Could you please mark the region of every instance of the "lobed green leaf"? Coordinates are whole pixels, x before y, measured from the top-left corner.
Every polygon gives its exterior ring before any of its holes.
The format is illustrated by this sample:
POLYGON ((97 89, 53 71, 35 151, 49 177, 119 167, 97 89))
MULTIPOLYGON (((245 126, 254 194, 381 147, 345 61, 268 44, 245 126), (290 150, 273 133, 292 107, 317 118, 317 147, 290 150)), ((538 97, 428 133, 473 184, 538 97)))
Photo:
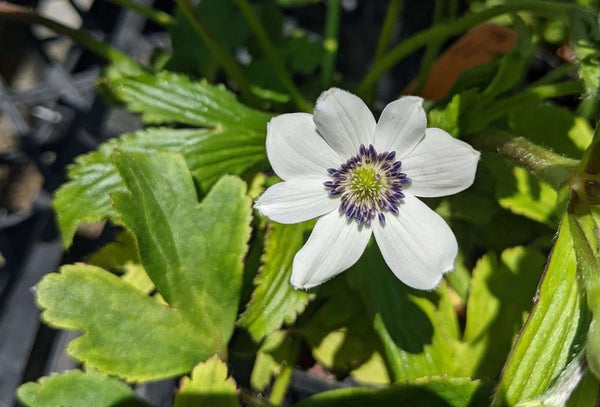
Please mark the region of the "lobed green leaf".
POLYGON ((30 382, 19 387, 17 395, 20 402, 27 407, 60 407, 75 406, 98 407, 111 407, 115 406, 128 407, 142 407, 148 405, 135 398, 132 391, 126 384, 108 376, 92 370, 85 372, 78 370, 73 370, 63 373, 41 378, 37 383, 30 382))
POLYGON ((233 330, 237 311, 242 281, 243 261, 250 233, 251 207, 250 198, 246 196, 246 185, 237 177, 225 176, 214 186, 198 208, 196 193, 192 178, 181 155, 170 153, 161 153, 153 155, 138 153, 119 153, 114 156, 115 165, 130 192, 119 192, 112 195, 113 203, 123 223, 135 236, 143 265, 162 297, 182 315, 186 317, 190 324, 210 340, 213 350, 224 353, 233 330))
POLYGON ((111 193, 125 190, 111 159, 112 154, 116 151, 129 152, 142 152, 153 154, 162 151, 181 152, 197 184, 205 191, 224 174, 241 174, 251 168, 258 166, 267 167, 264 143, 264 133, 247 130, 234 130, 223 128, 214 130, 202 129, 183 129, 153 128, 131 134, 127 134, 103 144, 99 150, 79 157, 74 164, 69 167, 69 181, 56 192, 54 207, 57 212, 64 246, 69 247, 78 225, 82 222, 98 222, 108 217, 116 222, 116 217, 109 198, 111 193))
POLYGON ((175 397, 174 407, 195 407, 200 406, 223 407, 235 407, 240 405, 238 399, 236 385, 233 378, 227 376, 227 365, 215 356, 202 363, 198 364, 192 372, 191 377, 186 377, 182 379, 181 387, 175 397))
POLYGON ((60 273, 52 273, 44 277, 36 287, 37 305, 43 309, 42 320, 52 327, 85 332, 84 334, 71 342, 67 348, 70 354, 90 367, 137 382, 167 377, 184 373, 190 370, 201 360, 208 358, 216 351, 206 333, 197 330, 176 310, 147 295, 109 272, 93 266, 80 264, 61 267, 60 273))

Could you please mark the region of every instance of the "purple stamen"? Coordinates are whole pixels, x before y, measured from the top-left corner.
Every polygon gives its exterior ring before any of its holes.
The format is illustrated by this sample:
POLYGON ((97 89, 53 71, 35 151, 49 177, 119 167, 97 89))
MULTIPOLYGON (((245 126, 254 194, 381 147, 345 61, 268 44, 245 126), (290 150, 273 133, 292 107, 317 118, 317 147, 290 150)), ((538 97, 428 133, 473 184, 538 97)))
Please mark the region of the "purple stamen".
POLYGON ((357 155, 351 157, 338 168, 331 168, 326 170, 332 179, 323 183, 331 197, 340 196, 340 203, 339 210, 349 220, 354 220, 359 225, 364 224, 369 225, 376 216, 381 223, 385 224, 385 210, 398 215, 398 206, 405 196, 402 190, 404 185, 410 183, 410 179, 401 170, 402 163, 394 160, 397 154, 393 151, 378 153, 372 143, 367 146, 361 144, 357 155))

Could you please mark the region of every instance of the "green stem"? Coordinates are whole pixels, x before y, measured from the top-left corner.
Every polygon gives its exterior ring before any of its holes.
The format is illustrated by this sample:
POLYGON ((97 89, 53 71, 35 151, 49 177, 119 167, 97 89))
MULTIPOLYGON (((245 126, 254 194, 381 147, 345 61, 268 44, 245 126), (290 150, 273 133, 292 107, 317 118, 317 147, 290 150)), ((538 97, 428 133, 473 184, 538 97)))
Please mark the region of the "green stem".
POLYGON ((581 83, 577 81, 566 81, 558 84, 543 85, 531 87, 515 95, 500 100, 486 109, 485 114, 476 115, 474 120, 468 127, 473 131, 481 129, 490 123, 507 114, 517 106, 528 100, 534 95, 542 99, 547 99, 571 95, 576 95, 582 93, 584 89, 581 83))
POLYGON ((123 8, 130 9, 152 21, 161 26, 166 27, 172 25, 175 21, 174 17, 169 14, 159 10, 144 5, 137 2, 133 0, 105 0, 115 4, 123 8))
POLYGON ((554 82, 569 74, 574 68, 573 64, 567 63, 560 65, 549 72, 531 84, 531 86, 535 86, 546 85, 554 82))
MULTIPOLYGON (((415 92, 417 95, 421 93, 425 85, 430 73, 433 64, 442 44, 441 40, 433 41, 427 44, 424 55, 421 61, 421 68, 417 80, 417 86, 415 92)), ((442 7, 445 0, 436 0, 435 3, 434 13, 432 26, 440 25, 442 18, 442 7)))
POLYGON ((286 359, 279 375, 273 384, 272 390, 269 399, 270 403, 276 406, 282 405, 288 390, 300 348, 300 343, 298 339, 292 336, 289 339, 293 341, 291 351, 286 359))
POLYGON ((336 57, 339 45, 338 41, 340 14, 341 0, 328 0, 327 13, 324 38, 325 38, 323 45, 325 52, 322 63, 322 84, 324 90, 330 87, 333 81, 336 57))
POLYGON ((201 37, 210 51, 212 55, 218 63, 225 71, 232 80, 236 82, 242 94, 249 98, 252 98, 250 88, 250 84, 241 69, 239 65, 231 55, 227 52, 225 48, 214 36, 209 27, 190 0, 176 0, 180 8, 194 29, 201 37))
POLYGON ((404 58, 420 48, 432 42, 441 41, 449 37, 457 35, 469 29, 478 24, 500 15, 514 13, 521 11, 531 11, 541 15, 553 15, 571 10, 578 7, 573 4, 534 0, 495 6, 474 14, 468 14, 459 19, 449 23, 439 25, 420 32, 397 46, 374 65, 357 89, 357 93, 363 96, 368 95, 369 91, 381 76, 404 58))
POLYGON ((387 10, 382 29, 378 40, 374 62, 376 64, 383 56, 387 51, 389 47, 393 32, 400 14, 403 8, 403 0, 390 0, 387 10))
POLYGON ((126 55, 115 48, 103 42, 97 40, 92 37, 89 32, 83 29, 77 29, 71 28, 60 23, 42 16, 32 11, 20 6, 5 2, 0 2, 0 18, 5 18, 30 24, 38 24, 48 28, 59 34, 65 35, 72 39, 83 47, 93 52, 106 60, 122 66, 126 66, 134 70, 139 70, 141 69, 138 63, 126 55))
MULTIPOLYGON (((393 31, 396 25, 404 4, 403 0, 390 0, 387 10, 382 29, 378 40, 373 64, 376 65, 388 50, 392 37, 393 31)), ((364 96, 364 98, 370 105, 374 99, 376 90, 375 87, 371 87, 368 92, 368 94, 364 96)))
POLYGON ((281 83, 290 94, 297 107, 305 111, 312 111, 312 107, 305 99, 289 75, 283 63, 272 44, 264 27, 257 17, 252 8, 246 0, 233 0, 237 5, 255 34, 260 46, 273 67, 278 78, 281 83))
POLYGON ((490 132, 469 139, 470 143, 480 150, 494 152, 506 158, 516 165, 524 168, 528 170, 541 181, 545 182, 557 190, 571 178, 580 161, 563 157, 548 150, 522 137, 513 137, 501 132, 490 132))

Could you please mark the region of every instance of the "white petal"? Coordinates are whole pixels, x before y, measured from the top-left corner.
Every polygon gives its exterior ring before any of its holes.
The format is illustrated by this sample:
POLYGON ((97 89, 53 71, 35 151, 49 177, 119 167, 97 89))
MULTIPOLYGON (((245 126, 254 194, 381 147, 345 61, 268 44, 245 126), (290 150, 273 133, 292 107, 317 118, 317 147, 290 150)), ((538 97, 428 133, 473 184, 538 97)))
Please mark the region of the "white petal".
POLYGON ((374 117, 364 102, 356 96, 346 91, 336 88, 331 88, 321 94, 317 101, 313 118, 319 132, 334 150, 347 159, 357 154, 361 143, 367 146, 372 143, 376 123, 374 117))
POLYGON ((330 197, 327 192, 322 179, 305 178, 281 182, 270 187, 259 198, 255 204, 255 208, 263 215, 279 223, 290 224, 302 222, 330 212, 337 208, 340 202, 339 197, 330 197))
POLYGON ((406 173, 412 182, 406 190, 415 196, 426 197, 436 197, 450 195, 462 191, 473 184, 480 153, 472 148, 469 144, 454 138, 444 131, 436 128, 426 129, 426 134, 422 141, 402 161, 402 172, 406 173))
POLYGON ((415 197, 407 194, 399 208, 399 214, 395 216, 390 213, 386 213, 386 223, 382 226, 380 222, 373 222, 374 235, 381 252, 387 264, 397 277, 408 286, 419 289, 434 289, 439 283, 443 274, 453 269, 458 247, 455 237, 450 228, 440 216, 415 197))
POLYGON ((424 136, 427 125, 426 114, 422 106, 422 98, 414 96, 405 96, 387 105, 384 109, 377 124, 374 139, 374 145, 378 152, 392 151, 396 151, 396 156, 401 159, 411 152, 424 136))
POLYGON ((297 288, 307 289, 319 285, 352 266, 361 256, 371 236, 371 229, 363 226, 359 227, 354 220, 349 222, 336 210, 320 218, 317 222, 307 242, 294 258, 291 281, 292 285, 297 288))
POLYGON ((304 113, 292 113, 281 115, 272 119, 269 123, 267 128, 266 147, 268 159, 273 169, 278 176, 285 180, 303 176, 327 176, 326 168, 336 168, 348 158, 341 158, 325 141, 318 133, 312 119, 312 115, 304 113))

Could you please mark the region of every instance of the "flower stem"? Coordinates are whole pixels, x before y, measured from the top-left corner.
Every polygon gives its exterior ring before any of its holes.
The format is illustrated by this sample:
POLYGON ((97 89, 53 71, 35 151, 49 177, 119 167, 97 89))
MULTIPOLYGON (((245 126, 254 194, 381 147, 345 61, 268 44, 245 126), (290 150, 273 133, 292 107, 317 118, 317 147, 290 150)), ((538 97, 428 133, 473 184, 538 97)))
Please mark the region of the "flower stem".
POLYGON ((324 90, 328 88, 332 85, 336 57, 339 45, 338 41, 340 14, 341 0, 328 0, 327 13, 324 38, 324 48, 325 52, 322 63, 322 84, 324 90))
MULTIPOLYGON (((378 40, 373 64, 376 65, 388 50, 392 37, 393 32, 403 8, 404 4, 403 0, 390 0, 386 13, 382 29, 378 40)), ((371 104, 375 96, 376 87, 372 86, 368 91, 364 98, 369 104, 371 104)))
POLYGON ((441 41, 449 37, 460 34, 478 24, 500 15, 524 11, 531 11, 541 15, 553 15, 575 9, 577 5, 547 1, 534 0, 498 5, 473 14, 468 14, 459 19, 452 22, 432 27, 417 34, 401 43, 386 55, 376 62, 357 89, 357 94, 365 97, 381 76, 404 58, 420 48, 432 42, 441 41))
POLYGON ((214 36, 210 29, 204 20, 202 16, 200 16, 195 7, 190 0, 175 0, 194 29, 201 37, 210 51, 212 55, 219 64, 226 72, 232 80, 236 82, 242 94, 249 98, 253 98, 250 89, 250 84, 241 69, 239 65, 235 60, 225 49, 214 36))
POLYGON ((95 40, 87 30, 71 28, 56 21, 49 19, 23 7, 13 4, 5 2, 0 2, 0 17, 23 22, 30 24, 38 24, 48 28, 57 33, 62 34, 67 36, 85 48, 105 59, 122 67, 127 67, 136 71, 141 69, 138 63, 126 55, 115 48, 101 41, 95 40))
POLYGON ((387 52, 392 36, 393 31, 403 7, 403 0, 390 0, 386 13, 382 29, 378 40, 374 62, 375 65, 383 56, 387 52))
POLYGON ((165 12, 144 5, 140 3, 133 0, 107 0, 123 8, 131 9, 141 15, 161 26, 166 27, 172 25, 175 21, 173 16, 165 12))
MULTIPOLYGON (((436 41, 433 41, 427 44, 424 55, 421 61, 421 66, 419 74, 417 78, 417 86, 414 94, 421 94, 428 78, 433 64, 442 44, 441 39, 436 41)), ((447 0, 436 0, 435 5, 432 26, 440 25, 442 18, 442 11, 443 3, 447 0)))
POLYGON ((536 96, 542 99, 548 99, 570 95, 574 95, 582 93, 584 89, 581 83, 577 81, 566 81, 560 83, 536 86, 530 87, 515 95, 504 98, 493 104, 485 110, 485 114, 477 115, 474 118, 469 124, 467 132, 480 130, 490 123, 507 114, 521 104, 531 99, 532 96, 536 96))
POLYGON ((506 158, 516 165, 524 168, 528 170, 541 181, 545 182, 557 190, 570 179, 578 167, 579 161, 561 156, 550 151, 522 137, 512 137, 502 132, 490 132, 485 135, 481 134, 468 140, 477 148, 483 150, 497 153, 506 158))
POLYGON ((282 61, 278 55, 268 36, 267 32, 249 4, 247 0, 234 0, 240 10, 249 24, 257 39, 260 46, 273 67, 278 78, 281 83, 290 94, 297 107, 305 111, 311 111, 312 107, 305 99, 289 75, 282 61))
POLYGON ((600 174, 600 122, 596 126, 596 127, 592 141, 586 151, 584 160, 585 164, 585 173, 592 175, 596 175, 600 174))

